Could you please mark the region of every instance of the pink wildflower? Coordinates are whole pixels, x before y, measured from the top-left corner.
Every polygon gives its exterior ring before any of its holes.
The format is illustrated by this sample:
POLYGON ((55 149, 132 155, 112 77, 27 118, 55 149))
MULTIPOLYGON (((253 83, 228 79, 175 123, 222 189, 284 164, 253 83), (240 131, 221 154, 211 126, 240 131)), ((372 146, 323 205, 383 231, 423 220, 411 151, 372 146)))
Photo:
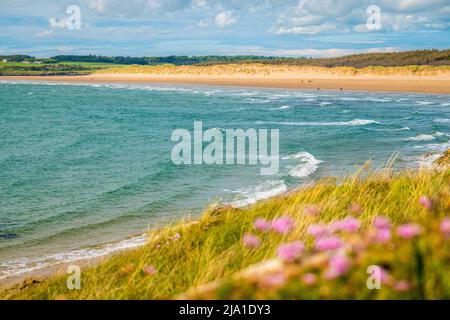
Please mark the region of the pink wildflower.
POLYGON ((251 234, 245 234, 242 239, 243 244, 247 247, 253 249, 257 248, 260 244, 260 242, 259 238, 251 234))
POLYGON ((429 210, 432 208, 432 202, 430 198, 426 196, 421 196, 419 199, 419 203, 425 208, 429 210))
POLYGON ((276 232, 280 234, 286 234, 291 231, 294 225, 294 222, 290 217, 284 216, 282 217, 281 217, 272 221, 272 229, 276 232))
POLYGON ((295 241, 290 243, 284 244, 279 246, 277 251, 278 255, 279 258, 286 262, 292 262, 295 260, 303 253, 304 249, 304 244, 300 241, 295 241))
POLYGON ((320 213, 320 208, 317 206, 313 205, 309 205, 304 208, 304 214, 311 216, 318 216, 320 213))
POLYGON ((335 231, 339 231, 348 232, 350 233, 355 232, 359 229, 360 225, 360 221, 357 219, 353 217, 347 217, 347 218, 331 223, 331 229, 335 231))
POLYGON ((380 272, 379 277, 380 275, 380 281, 382 284, 386 284, 390 282, 391 277, 389 273, 383 268, 380 268, 380 272))
POLYGON ((378 231, 377 229, 374 239, 374 241, 378 243, 385 244, 391 241, 391 231, 388 229, 379 229, 378 231))
POLYGON ((143 270, 145 274, 150 275, 154 275, 158 272, 157 271, 153 266, 150 265, 145 267, 144 266, 143 270))
POLYGON ((407 291, 411 288, 410 283, 406 280, 401 280, 397 282, 396 282, 393 287, 394 290, 399 292, 403 292, 407 291))
POLYGON ((450 217, 445 217, 447 218, 444 218, 440 225, 440 230, 442 234, 446 237, 450 237, 450 217))
POLYGON ((170 237, 169 236, 169 240, 176 241, 180 239, 181 237, 179 233, 177 232, 174 236, 170 237))
POLYGON ((271 288, 278 288, 283 286, 286 282, 286 277, 281 273, 275 273, 277 274, 272 274, 267 276, 263 278, 262 282, 264 286, 271 288))
POLYGON ((320 238, 315 240, 315 245, 314 245, 316 250, 320 251, 335 250, 341 247, 343 244, 342 240, 338 237, 334 236, 328 236, 330 237, 320 238))
POLYGON ((311 273, 307 273, 302 276, 302 280, 305 285, 309 286, 313 285, 317 282, 317 278, 315 274, 311 273))
POLYGON ((310 235, 316 238, 320 238, 329 233, 328 227, 322 224, 313 224, 308 227, 307 232, 310 235))
POLYGON ((265 232, 269 230, 270 230, 271 226, 270 227, 270 222, 265 219, 261 218, 257 218, 259 219, 256 219, 253 225, 256 230, 260 231, 265 232))
POLYGON ((420 225, 412 223, 409 223, 398 226, 396 231, 399 236, 405 239, 411 239, 417 236, 422 233, 422 229, 420 225))
POLYGON ((360 204, 358 203, 352 203, 349 207, 349 211, 354 214, 360 214, 362 212, 362 208, 360 204))
POLYGON ((374 220, 374 224, 373 222, 374 227, 380 230, 381 229, 389 229, 391 226, 390 220, 387 218, 383 216, 377 216, 374 220))
POLYGON ((351 265, 351 261, 347 256, 340 254, 333 256, 330 260, 328 264, 328 268, 325 273, 326 280, 327 279, 334 279, 346 273, 350 270, 351 265))

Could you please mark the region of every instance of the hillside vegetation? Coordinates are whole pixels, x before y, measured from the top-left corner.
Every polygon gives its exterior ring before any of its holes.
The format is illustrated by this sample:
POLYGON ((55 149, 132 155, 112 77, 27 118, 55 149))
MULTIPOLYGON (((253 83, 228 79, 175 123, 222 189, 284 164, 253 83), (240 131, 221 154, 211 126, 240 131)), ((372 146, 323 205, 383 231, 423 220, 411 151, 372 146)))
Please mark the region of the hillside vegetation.
POLYGON ((440 168, 393 174, 388 170, 370 172, 366 167, 353 176, 339 181, 331 178, 319 181, 314 184, 245 208, 212 207, 205 212, 198 221, 182 221, 178 224, 150 232, 148 244, 138 249, 118 254, 95 267, 82 271, 81 290, 67 290, 66 275, 57 276, 42 282, 29 281, 0 293, 3 299, 151 299, 174 298, 217 299, 226 298, 269 299, 450 299, 450 172, 446 166, 440 168), (376 267, 380 288, 371 290, 367 287, 369 265, 376 267))
POLYGON ((450 50, 418 50, 412 51, 385 53, 373 53, 357 54, 340 57, 330 58, 293 58, 270 56, 239 55, 235 56, 219 56, 215 55, 205 56, 174 56, 152 57, 112 57, 91 55, 85 56, 72 56, 64 55, 52 57, 57 61, 100 62, 122 64, 157 65, 165 64, 184 65, 206 65, 236 63, 253 63, 276 64, 304 66, 337 67, 347 67, 362 68, 370 66, 383 66, 434 65, 450 65, 450 50))
POLYGON ((345 67, 362 68, 372 66, 382 66, 386 67, 395 66, 407 66, 411 65, 420 66, 428 65, 437 66, 450 65, 450 50, 416 50, 411 51, 380 53, 372 53, 356 54, 339 57, 329 58, 284 57, 272 56, 243 55, 227 56, 212 55, 204 56, 177 56, 173 55, 169 56, 143 57, 115 56, 87 55, 82 56, 78 55, 60 55, 45 59, 37 59, 34 57, 23 55, 0 56, 0 61, 7 58, 9 62, 32 61, 40 60, 47 64, 67 62, 112 64, 129 65, 135 64, 140 65, 161 65, 165 64, 182 65, 205 65, 226 64, 230 63, 237 64, 257 63, 283 65, 330 67, 345 67))
POLYGON ((254 63, 250 64, 225 64, 202 66, 177 66, 169 64, 156 66, 144 66, 136 65, 115 67, 98 70, 94 73, 119 74, 179 75, 189 75, 236 76, 278 76, 284 78, 288 77, 311 76, 363 76, 436 76, 443 75, 448 76, 450 73, 450 66, 419 66, 389 67, 373 66, 359 69, 351 67, 335 67, 331 68, 311 66, 273 65, 267 65, 259 63, 254 63))

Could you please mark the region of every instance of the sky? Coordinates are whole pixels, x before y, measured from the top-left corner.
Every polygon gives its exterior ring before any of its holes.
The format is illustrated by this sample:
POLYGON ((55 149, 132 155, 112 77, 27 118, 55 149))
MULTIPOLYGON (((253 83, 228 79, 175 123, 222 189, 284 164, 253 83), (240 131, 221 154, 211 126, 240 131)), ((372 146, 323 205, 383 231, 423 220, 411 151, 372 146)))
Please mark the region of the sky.
POLYGON ((46 57, 63 54, 91 54, 137 56, 192 55, 246 55, 327 57, 366 52, 385 52, 432 48, 441 49, 450 48, 450 0, 246 0, 38 0, 0 0, 0 55, 15 54, 27 54, 38 57, 46 57))

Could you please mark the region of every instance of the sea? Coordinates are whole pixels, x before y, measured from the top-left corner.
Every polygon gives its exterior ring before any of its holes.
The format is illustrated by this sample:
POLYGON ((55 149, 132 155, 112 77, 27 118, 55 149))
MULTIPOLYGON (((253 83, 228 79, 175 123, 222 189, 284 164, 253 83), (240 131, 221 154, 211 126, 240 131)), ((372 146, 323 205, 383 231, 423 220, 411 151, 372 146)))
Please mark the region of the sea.
POLYGON ((450 95, 429 94, 326 91, 187 85, 141 84, 63 83, 0 81, 0 279, 56 264, 100 256, 144 244, 147 230, 191 216, 195 219, 208 205, 221 204, 243 207, 329 176, 340 177, 353 173, 369 160, 373 169, 382 168, 394 157, 393 170, 399 170, 429 166, 438 155, 450 147, 450 95), (173 163, 171 154, 175 144, 171 134, 178 129, 193 130, 194 121, 202 121, 203 129, 279 129, 279 171, 273 175, 261 175, 260 166, 252 164, 194 165, 173 163))

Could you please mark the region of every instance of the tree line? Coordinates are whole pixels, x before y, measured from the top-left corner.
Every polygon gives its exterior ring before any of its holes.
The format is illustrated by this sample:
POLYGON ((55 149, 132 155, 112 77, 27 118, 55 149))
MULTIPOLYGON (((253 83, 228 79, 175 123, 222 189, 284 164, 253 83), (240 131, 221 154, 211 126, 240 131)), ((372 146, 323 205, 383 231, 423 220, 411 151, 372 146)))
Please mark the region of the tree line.
MULTIPOLYGON (((332 58, 317 58, 297 57, 299 58, 286 57, 247 55, 222 56, 218 55, 196 56, 178 56, 174 55, 168 56, 148 57, 110 56, 92 55, 60 55, 45 59, 39 59, 46 63, 75 62, 83 62, 106 63, 129 65, 133 64, 142 65, 160 65, 164 64, 185 65, 206 65, 236 63, 242 64, 247 63, 280 64, 303 66, 342 67, 350 67, 361 68, 371 66, 396 66, 419 65, 450 65, 450 50, 417 50, 411 51, 384 53, 374 53, 356 54, 332 58)), ((14 55, 12 56, 0 56, 0 59, 8 59, 8 61, 13 62, 26 60, 31 62, 37 60, 36 58, 25 55, 14 55)))

